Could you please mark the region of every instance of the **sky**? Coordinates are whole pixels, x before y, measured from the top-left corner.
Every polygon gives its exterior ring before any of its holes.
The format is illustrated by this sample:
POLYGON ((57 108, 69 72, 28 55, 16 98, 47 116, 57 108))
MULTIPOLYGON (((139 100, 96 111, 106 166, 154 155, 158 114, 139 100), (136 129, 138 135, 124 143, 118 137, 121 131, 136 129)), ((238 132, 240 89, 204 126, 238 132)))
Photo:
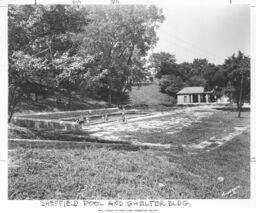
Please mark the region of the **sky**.
POLYGON ((226 58, 239 51, 240 50, 248 56, 250 55, 250 7, 246 5, 196 5, 184 6, 158 5, 161 9, 162 7, 165 20, 160 26, 157 33, 159 40, 156 46, 150 53, 164 51, 175 55, 178 63, 185 62, 192 62, 194 58, 207 58, 209 62, 217 64, 222 64, 226 58))

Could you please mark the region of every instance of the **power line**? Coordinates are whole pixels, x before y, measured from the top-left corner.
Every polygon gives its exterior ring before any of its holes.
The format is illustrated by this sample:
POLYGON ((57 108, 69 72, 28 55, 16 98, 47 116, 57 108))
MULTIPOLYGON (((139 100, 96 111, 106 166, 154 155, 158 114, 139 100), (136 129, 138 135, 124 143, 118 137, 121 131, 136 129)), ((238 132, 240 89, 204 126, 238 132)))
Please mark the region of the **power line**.
POLYGON ((174 39, 178 40, 183 43, 187 43, 186 44, 191 46, 191 47, 195 48, 201 52, 208 55, 212 56, 212 58, 214 58, 220 61, 222 61, 224 60, 220 58, 215 54, 207 50, 207 51, 203 49, 192 43, 178 37, 166 32, 167 31, 162 31, 164 34, 168 36, 168 38, 171 37, 174 39))
MULTIPOLYGON (((187 46, 188 45, 192 47, 194 48, 192 49, 196 49, 199 53, 200 52, 204 54, 204 58, 206 54, 209 57, 210 54, 211 57, 210 58, 212 58, 219 61, 223 61, 222 59, 213 54, 208 51, 202 50, 204 49, 199 48, 195 45, 179 38, 177 37, 171 36, 173 35, 168 34, 168 39, 174 39, 174 40, 187 46)), ((165 34, 167 35, 166 32, 165 34)))
MULTIPOLYGON (((190 51, 188 52, 193 52, 197 54, 197 55, 201 55, 204 58, 214 59, 214 61, 218 61, 218 63, 222 64, 223 62, 223 60, 214 56, 213 56, 208 53, 206 57, 206 53, 204 51, 200 50, 197 48, 192 48, 188 47, 186 43, 179 41, 175 40, 176 39, 172 37, 169 37, 168 35, 168 39, 164 39, 164 38, 160 40, 163 40, 168 43, 171 43, 184 49, 186 49, 190 51), (197 52, 195 51, 196 49, 197 51, 197 52), (175 39, 173 40, 171 39, 175 39)), ((192 58, 194 58, 193 56, 192 58)))
MULTIPOLYGON (((191 48, 187 46, 185 45, 187 44, 181 43, 177 43, 173 41, 169 40, 165 40, 172 43, 173 43, 173 44, 182 48, 184 48, 190 51, 191 52, 195 52, 193 53, 197 55, 201 55, 201 57, 205 58, 209 58, 214 60, 215 61, 219 61, 217 62, 222 63, 222 60, 219 59, 213 56, 209 56, 211 55, 204 53, 206 52, 200 51, 201 50, 195 48, 191 48)), ((196 57, 191 57, 194 58, 196 57)))

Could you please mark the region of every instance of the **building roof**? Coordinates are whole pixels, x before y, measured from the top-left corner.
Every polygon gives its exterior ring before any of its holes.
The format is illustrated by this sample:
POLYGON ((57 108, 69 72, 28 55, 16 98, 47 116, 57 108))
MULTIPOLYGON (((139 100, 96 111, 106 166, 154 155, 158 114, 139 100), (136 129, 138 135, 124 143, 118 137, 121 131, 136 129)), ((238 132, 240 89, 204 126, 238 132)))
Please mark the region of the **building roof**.
POLYGON ((197 94, 208 93, 212 93, 210 92, 204 92, 204 88, 202 87, 186 87, 184 88, 178 92, 177 91, 178 96, 180 94, 197 94))

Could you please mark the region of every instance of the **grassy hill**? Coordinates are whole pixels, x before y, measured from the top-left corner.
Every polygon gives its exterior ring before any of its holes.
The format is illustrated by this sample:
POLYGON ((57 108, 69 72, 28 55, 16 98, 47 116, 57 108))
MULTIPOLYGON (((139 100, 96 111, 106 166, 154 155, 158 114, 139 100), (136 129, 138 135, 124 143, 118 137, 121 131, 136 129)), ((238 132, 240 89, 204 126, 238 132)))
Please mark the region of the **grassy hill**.
POLYGON ((106 107, 108 106, 107 102, 101 100, 97 100, 87 97, 83 97, 79 95, 75 94, 72 94, 72 102, 70 110, 68 107, 68 99, 67 95, 57 92, 54 93, 46 98, 39 98, 39 99, 38 103, 31 99, 30 100, 26 99, 24 99, 17 109, 15 113, 15 115, 22 113, 44 112, 47 111, 57 111, 74 110, 78 110, 93 109, 106 107), (61 99, 61 103, 59 107, 57 105, 56 101, 58 98, 61 99))
MULTIPOLYGON (((134 85, 131 92, 129 92, 126 102, 132 105, 146 105, 150 106, 163 105, 168 105, 172 104, 172 98, 169 96, 160 92, 158 83, 159 82, 155 81, 148 85, 143 85, 139 87, 134 85)), ((48 111, 58 111, 69 110, 68 105, 68 99, 67 95, 57 92, 45 98, 39 98, 38 104, 32 99, 24 99, 18 108, 15 113, 16 115, 20 113, 28 113, 48 111), (61 107, 58 107, 56 101, 58 98, 62 100, 61 107)), ((102 100, 97 100, 87 97, 82 97, 74 93, 72 95, 72 102, 70 110, 96 109, 97 108, 108 107, 108 103, 102 100)), ((122 102, 122 97, 118 98, 119 102, 122 102)), ((113 99, 113 104, 115 104, 114 101, 114 96, 113 99)))
POLYGON ((169 96, 160 92, 159 86, 157 81, 154 81, 152 84, 146 85, 139 87, 136 86, 132 87, 132 91, 129 93, 130 99, 131 104, 139 105, 141 104, 152 105, 171 104, 171 99, 173 99, 169 96))

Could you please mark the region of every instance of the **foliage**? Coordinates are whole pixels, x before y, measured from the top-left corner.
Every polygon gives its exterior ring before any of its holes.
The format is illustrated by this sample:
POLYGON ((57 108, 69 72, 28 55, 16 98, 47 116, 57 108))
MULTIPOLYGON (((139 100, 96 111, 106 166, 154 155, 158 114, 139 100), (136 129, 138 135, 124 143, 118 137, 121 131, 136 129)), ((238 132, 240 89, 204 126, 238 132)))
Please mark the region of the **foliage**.
POLYGON ((119 5, 115 6, 97 6, 84 8, 89 11, 89 17, 92 21, 86 28, 84 32, 79 35, 78 34, 79 40, 83 40, 80 50, 81 54, 86 55, 90 54, 97 58, 98 65, 97 70, 87 73, 87 79, 94 80, 94 84, 106 91, 108 91, 108 100, 111 104, 111 95, 113 92, 131 90, 131 85, 146 78, 147 72, 144 67, 145 63, 143 59, 146 55, 149 49, 155 45, 157 40, 155 29, 158 27, 158 23, 162 22, 163 18, 161 11, 154 6, 132 6, 134 5, 124 6, 119 5))
MULTIPOLYGON (((15 96, 13 91, 9 91, 9 104, 12 109, 9 113, 11 118, 14 108, 13 104, 17 105, 21 100, 21 98, 25 93, 30 100, 30 93, 34 93, 36 98, 36 103, 38 100, 38 95, 42 95, 45 97, 54 90, 55 90, 58 85, 55 78, 60 75, 54 68, 53 63, 55 56, 61 55, 67 52, 71 55, 75 55, 79 42, 75 40, 73 34, 82 30, 83 26, 87 24, 86 14, 82 13, 78 8, 63 5, 37 6, 28 5, 22 6, 15 6, 13 5, 9 7, 8 13, 9 50, 9 88, 15 91, 19 91, 20 95, 15 96)), ((66 70, 61 71, 66 72, 66 70)))
POLYGON ((238 109, 242 106, 245 101, 250 102, 250 58, 246 56, 241 52, 239 50, 237 56, 233 55, 225 60, 225 64, 216 66, 216 65, 208 62, 207 59, 196 59, 191 63, 186 62, 178 64, 175 59, 174 56, 168 53, 161 52, 152 54, 149 59, 150 67, 156 69, 156 77, 160 78, 160 91, 175 97, 177 92, 185 86, 201 86, 208 90, 214 90, 216 98, 226 95, 234 102, 236 102, 238 109))
POLYGON ((156 78, 161 78, 163 74, 164 75, 173 74, 171 73, 175 72, 175 63, 176 61, 175 56, 165 52, 162 52, 158 53, 152 53, 149 58, 149 60, 148 60, 150 64, 149 68, 153 68, 155 75, 156 78))
POLYGON ((87 73, 87 69, 93 66, 94 62, 94 58, 90 56, 84 57, 79 56, 77 55, 71 56, 70 57, 68 52, 64 53, 64 54, 57 58, 57 56, 53 61, 53 66, 57 72, 56 79, 57 87, 66 89, 67 90, 69 99, 68 103, 69 109, 71 105, 71 92, 74 91, 78 91, 84 79, 84 75, 87 73))
POLYGON ((239 111, 239 117, 240 115, 241 108, 244 102, 250 102, 250 58, 246 56, 240 51, 236 55, 234 54, 230 57, 225 60, 224 64, 215 69, 215 72, 213 71, 207 82, 210 87, 213 88, 217 97, 221 97, 223 95, 227 95, 231 101, 237 104, 237 108, 239 111))
POLYGON ((87 24, 86 14, 83 14, 78 8, 64 5, 51 5, 47 6, 39 5, 36 6, 26 5, 24 6, 10 6, 8 12, 9 30, 9 54, 11 55, 13 51, 22 50, 26 53, 31 55, 35 55, 39 57, 44 57, 48 59, 54 55, 57 51, 61 54, 72 48, 73 51, 76 47, 72 39, 72 34, 76 33, 82 30, 83 26, 87 24))
POLYGON ((155 77, 160 78, 160 91, 169 95, 175 97, 177 92, 181 89, 186 86, 196 86, 211 87, 212 85, 209 86, 209 82, 212 78, 212 74, 216 72, 216 65, 208 63, 207 59, 196 59, 191 63, 185 62, 178 64, 176 61, 175 56, 164 52, 159 53, 154 53, 150 56, 149 60, 150 66, 149 67, 153 68, 156 72, 155 77))
POLYGON ((206 81, 204 77, 199 75, 195 75, 193 76, 187 80, 187 84, 190 86, 200 86, 205 87, 206 81))
POLYGON ((224 73, 227 78, 227 83, 225 87, 227 89, 227 93, 230 98, 235 102, 237 103, 237 108, 238 106, 239 113, 238 117, 240 117, 240 113, 241 109, 242 106, 245 101, 250 102, 250 58, 246 56, 240 51, 239 51, 237 55, 237 57, 234 53, 232 56, 225 60, 225 62, 223 66, 224 73))
POLYGON ((163 75, 159 83, 161 89, 159 90, 162 92, 167 94, 171 96, 175 96, 178 91, 182 89, 182 88, 186 86, 186 85, 183 81, 178 75, 178 77, 174 75, 163 75))
POLYGON ((9 122, 13 114, 17 105, 20 101, 24 94, 28 95, 28 86, 30 86, 29 91, 37 90, 37 92, 43 93, 44 88, 37 86, 44 83, 42 83, 43 76, 49 75, 48 74, 47 66, 45 66, 45 62, 38 58, 28 55, 24 54, 24 52, 20 51, 15 51, 12 55, 9 60, 9 73, 8 71, 9 95, 8 107, 9 113, 9 122), (40 70, 40 72, 37 71, 40 70), (29 82, 34 82, 32 83, 29 82))
POLYGON ((191 75, 194 75, 203 76, 206 71, 207 71, 208 67, 208 60, 206 59, 200 59, 196 58, 198 59, 194 59, 192 64, 191 75))
MULTIPOLYGON (((150 48, 156 44, 157 39, 155 30, 163 20, 162 12, 154 6, 90 6, 82 7, 78 5, 74 6, 60 5, 51 5, 47 6, 39 5, 34 6, 30 5, 19 6, 11 5, 8 12, 9 20, 9 88, 15 88, 14 91, 19 91, 20 95, 25 98, 24 93, 30 100, 30 94, 34 92, 37 103, 39 95, 45 97, 50 93, 54 91, 62 92, 65 91, 68 95, 68 105, 71 106, 71 96, 73 92, 82 94, 85 91, 93 91, 95 95, 102 97, 102 91, 108 91, 111 100, 111 93, 124 92, 131 89, 131 85, 135 82, 145 79, 148 74, 144 67, 145 62, 144 58, 150 48), (24 81, 22 87, 20 83, 17 83, 15 73, 26 76, 28 71, 30 73, 29 77, 24 81), (36 62, 42 65, 36 67, 30 64, 36 62), (30 58, 32 63, 27 63, 30 58), (26 69, 22 66, 26 63, 26 69)), ((21 97, 20 99, 9 104, 21 102, 21 97)), ((9 94, 14 94, 11 90, 9 94)), ((15 99, 15 95, 11 96, 15 99)))

